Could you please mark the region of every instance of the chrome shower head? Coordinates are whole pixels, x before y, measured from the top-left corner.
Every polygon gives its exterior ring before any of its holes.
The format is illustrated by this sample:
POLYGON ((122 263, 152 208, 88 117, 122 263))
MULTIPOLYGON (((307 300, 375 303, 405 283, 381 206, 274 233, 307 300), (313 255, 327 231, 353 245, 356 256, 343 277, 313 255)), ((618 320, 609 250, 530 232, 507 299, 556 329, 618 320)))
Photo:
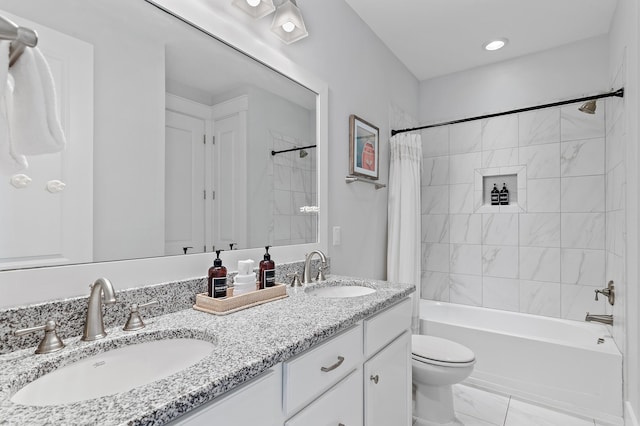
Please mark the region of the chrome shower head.
POLYGON ((584 103, 579 107, 579 111, 589 114, 595 114, 596 108, 596 102, 595 100, 591 100, 584 103))
POLYGON ((301 158, 305 158, 308 154, 309 153, 305 150, 303 149, 299 151, 299 157, 301 158))

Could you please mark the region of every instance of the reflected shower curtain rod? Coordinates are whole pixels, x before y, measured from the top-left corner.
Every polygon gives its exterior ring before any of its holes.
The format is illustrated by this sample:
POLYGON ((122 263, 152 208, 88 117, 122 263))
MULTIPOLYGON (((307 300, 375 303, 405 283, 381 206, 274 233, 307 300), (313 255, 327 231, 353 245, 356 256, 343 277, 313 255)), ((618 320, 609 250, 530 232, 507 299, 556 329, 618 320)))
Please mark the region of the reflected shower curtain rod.
POLYGON ((277 151, 272 150, 271 153, 272 156, 275 156, 276 154, 294 151, 297 151, 309 148, 314 148, 317 146, 315 145, 310 145, 308 146, 298 147, 290 149, 283 150, 277 151))
POLYGON ((570 104, 573 103, 584 102, 609 97, 624 97, 624 88, 617 89, 619 90, 606 93, 579 98, 562 101, 546 104, 524 108, 474 117, 456 120, 434 124, 411 128, 396 130, 391 130, 391 136, 401 133, 448 125, 461 123, 483 119, 490 118, 517 113, 526 112, 546 108, 570 104))

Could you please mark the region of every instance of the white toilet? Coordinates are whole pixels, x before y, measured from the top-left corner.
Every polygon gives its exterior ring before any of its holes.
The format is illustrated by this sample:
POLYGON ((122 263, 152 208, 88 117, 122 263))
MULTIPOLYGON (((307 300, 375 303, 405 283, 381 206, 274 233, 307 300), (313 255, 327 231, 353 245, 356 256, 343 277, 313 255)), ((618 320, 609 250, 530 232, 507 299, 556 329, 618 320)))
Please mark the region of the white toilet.
POLYGON ((475 362, 475 355, 470 349, 460 344, 439 337, 422 335, 412 335, 412 380, 415 392, 414 425, 419 426, 453 426, 462 424, 455 416, 453 404, 452 385, 460 382, 469 376, 473 370, 475 362))

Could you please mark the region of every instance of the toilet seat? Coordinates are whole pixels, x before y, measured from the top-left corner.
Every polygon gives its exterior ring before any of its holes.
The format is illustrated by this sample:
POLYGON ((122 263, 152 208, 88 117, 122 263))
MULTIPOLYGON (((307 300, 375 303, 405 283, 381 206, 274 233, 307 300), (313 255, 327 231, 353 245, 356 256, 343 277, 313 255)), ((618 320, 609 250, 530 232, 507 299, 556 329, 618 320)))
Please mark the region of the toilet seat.
POLYGON ((412 335, 412 359, 419 362, 435 365, 451 367, 466 367, 475 363, 475 355, 470 349, 458 343, 445 339, 433 336, 419 335, 412 335))

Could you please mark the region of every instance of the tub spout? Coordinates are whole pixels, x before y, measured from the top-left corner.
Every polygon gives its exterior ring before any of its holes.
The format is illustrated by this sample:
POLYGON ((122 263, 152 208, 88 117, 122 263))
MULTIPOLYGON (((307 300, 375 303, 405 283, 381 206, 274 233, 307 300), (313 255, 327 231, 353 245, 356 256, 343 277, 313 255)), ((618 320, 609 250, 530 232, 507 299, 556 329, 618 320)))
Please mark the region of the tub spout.
POLYGON ((590 322, 598 322, 609 325, 613 325, 613 316, 611 315, 600 315, 590 314, 588 311, 585 318, 585 321, 590 322))

